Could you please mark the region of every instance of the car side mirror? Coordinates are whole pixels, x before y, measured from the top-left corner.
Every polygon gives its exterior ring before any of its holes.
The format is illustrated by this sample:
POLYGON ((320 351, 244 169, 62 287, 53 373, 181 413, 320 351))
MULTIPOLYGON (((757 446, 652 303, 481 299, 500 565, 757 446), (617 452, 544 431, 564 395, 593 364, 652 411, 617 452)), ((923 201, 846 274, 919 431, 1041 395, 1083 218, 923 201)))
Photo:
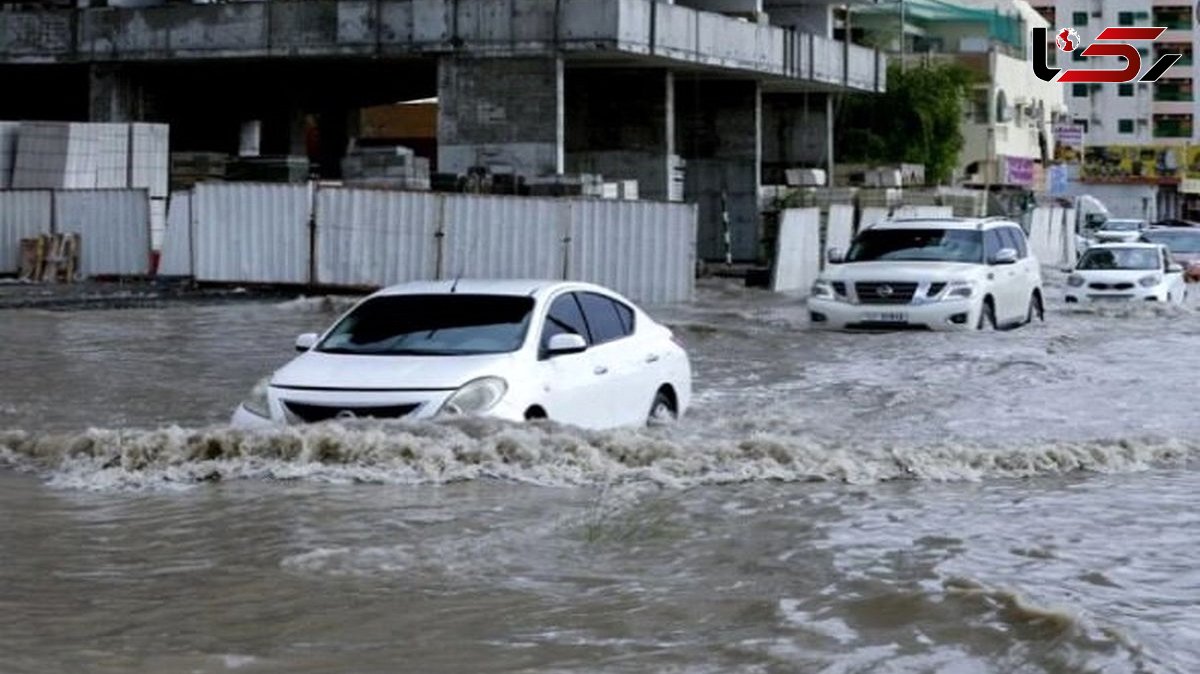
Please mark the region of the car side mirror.
POLYGON ((1018 253, 1015 249, 1009 248, 1002 248, 993 257, 990 264, 997 265, 1006 265, 1015 264, 1018 260, 1018 253))
POLYGON ((305 333, 298 336, 295 341, 295 349, 302 352, 307 351, 316 345, 319 335, 316 333, 305 333))
POLYGON ((1181 273, 1184 271, 1184 267, 1180 264, 1176 263, 1173 263, 1167 266, 1167 273, 1181 273))
POLYGON ((835 248, 827 249, 826 259, 829 264, 840 264, 844 262, 845 258, 845 253, 841 249, 835 248))
POLYGON ((550 339, 547 348, 548 355, 553 356, 565 355, 583 352, 588 348, 586 340, 580 335, 573 333, 563 333, 554 335, 550 339))

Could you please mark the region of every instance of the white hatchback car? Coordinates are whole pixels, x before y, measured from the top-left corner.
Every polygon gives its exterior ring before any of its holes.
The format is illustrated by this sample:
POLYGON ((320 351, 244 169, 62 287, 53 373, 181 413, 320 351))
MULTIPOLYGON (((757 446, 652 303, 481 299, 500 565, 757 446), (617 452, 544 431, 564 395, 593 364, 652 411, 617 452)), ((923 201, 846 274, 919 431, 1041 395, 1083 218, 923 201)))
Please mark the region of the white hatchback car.
POLYGON ((362 300, 323 334, 302 334, 295 347, 304 353, 258 384, 233 415, 234 426, 253 427, 367 417, 420 419, 459 415, 482 415, 516 421, 543 418, 589 428, 605 428, 671 421, 685 411, 691 399, 691 371, 688 356, 673 334, 623 297, 597 285, 570 282, 505 280, 497 281, 464 280, 410 283, 384 289, 362 300))
POLYGON ((1112 243, 1094 245, 1082 255, 1074 268, 1069 270, 1065 299, 1067 303, 1140 300, 1180 304, 1186 299, 1187 291, 1183 266, 1175 263, 1165 245, 1150 243, 1112 243))
POLYGON ((901 329, 961 329, 1011 327, 1044 317, 1041 270, 1038 261, 1030 252, 1024 233, 1017 224, 1004 219, 919 218, 886 220, 860 232, 845 255, 830 250, 829 265, 814 284, 807 304, 813 328, 890 330, 901 329))

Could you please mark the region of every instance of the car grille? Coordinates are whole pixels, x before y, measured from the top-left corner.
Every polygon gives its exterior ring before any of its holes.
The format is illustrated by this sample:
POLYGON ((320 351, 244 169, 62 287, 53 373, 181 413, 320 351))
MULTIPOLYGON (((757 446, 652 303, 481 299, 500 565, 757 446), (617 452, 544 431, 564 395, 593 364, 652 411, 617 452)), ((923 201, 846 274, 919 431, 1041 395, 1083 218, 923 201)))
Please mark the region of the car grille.
POLYGON ((918 287, 916 283, 863 282, 862 282, 857 282, 855 286, 858 301, 863 304, 910 304, 918 287))
POLYGON ((861 321, 863 322, 851 323, 845 326, 847 330, 856 331, 931 331, 930 327, 922 324, 904 323, 884 321, 861 321))
POLYGON ((1090 288, 1096 290, 1129 290, 1134 288, 1134 284, 1129 282, 1115 283, 1111 284, 1095 282, 1088 285, 1090 288))
POLYGON ((406 416, 419 407, 419 403, 399 405, 362 407, 358 406, 331 406, 285 401, 284 405, 290 413, 299 419, 307 423, 313 423, 340 418, 344 419, 361 418, 394 419, 406 416))

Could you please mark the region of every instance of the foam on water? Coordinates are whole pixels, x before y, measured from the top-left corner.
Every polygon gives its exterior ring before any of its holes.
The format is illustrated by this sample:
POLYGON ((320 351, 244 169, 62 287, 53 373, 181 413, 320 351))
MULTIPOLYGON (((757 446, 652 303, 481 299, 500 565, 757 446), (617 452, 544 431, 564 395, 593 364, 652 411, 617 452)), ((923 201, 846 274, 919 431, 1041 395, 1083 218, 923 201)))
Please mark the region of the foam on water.
POLYGON ((1143 470, 1155 465, 1187 463, 1197 454, 1200 443, 1170 439, 1067 441, 1040 441, 990 446, 965 442, 923 445, 875 441, 839 441, 784 432, 710 438, 671 429, 594 432, 548 423, 517 425, 482 418, 438 423, 330 423, 265 431, 249 431, 220 427, 192 429, 171 427, 149 430, 90 429, 83 433, 52 434, 17 431, 0 432, 0 463, 42 473, 56 486, 86 489, 170 488, 217 480, 250 479, 409 484, 438 484, 469 480, 492 479, 551 486, 645 483, 674 487, 764 481, 833 481, 862 484, 893 480, 954 481, 1028 477, 1079 472, 1123 472, 1143 470))

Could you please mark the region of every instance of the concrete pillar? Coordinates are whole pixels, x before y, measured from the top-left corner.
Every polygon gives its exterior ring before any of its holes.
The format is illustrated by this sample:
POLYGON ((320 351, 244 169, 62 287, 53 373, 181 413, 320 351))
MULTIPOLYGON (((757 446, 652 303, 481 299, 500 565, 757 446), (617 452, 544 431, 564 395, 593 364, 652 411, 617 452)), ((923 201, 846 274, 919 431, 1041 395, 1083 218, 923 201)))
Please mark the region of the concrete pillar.
POLYGON ((89 68, 89 120, 95 122, 124 122, 139 121, 143 115, 142 89, 126 70, 118 66, 94 65, 89 68))
POLYGON ((563 60, 558 57, 532 58, 477 58, 448 55, 439 61, 438 84, 438 171, 463 174, 473 166, 499 165, 509 167, 518 175, 535 176, 564 172, 564 83, 563 60))
POLYGON ((761 177, 762 109, 759 83, 752 81, 706 80, 676 77, 677 149, 686 161, 685 198, 699 204, 698 256, 708 260, 725 260, 728 252, 734 261, 754 261, 761 258, 761 222, 758 199, 761 177), (722 201, 729 220, 729 244, 727 249, 722 201))
POLYGON ((833 179, 834 161, 833 131, 834 127, 833 95, 821 92, 777 93, 763 95, 764 134, 763 145, 764 179, 765 184, 785 184, 784 170, 788 168, 826 168, 828 180, 833 179))
POLYGON ((566 76, 566 164, 568 173, 599 173, 607 180, 638 180, 639 199, 668 201, 671 157, 675 152, 675 124, 674 79, 669 71, 657 69, 584 69, 571 70, 566 76))

